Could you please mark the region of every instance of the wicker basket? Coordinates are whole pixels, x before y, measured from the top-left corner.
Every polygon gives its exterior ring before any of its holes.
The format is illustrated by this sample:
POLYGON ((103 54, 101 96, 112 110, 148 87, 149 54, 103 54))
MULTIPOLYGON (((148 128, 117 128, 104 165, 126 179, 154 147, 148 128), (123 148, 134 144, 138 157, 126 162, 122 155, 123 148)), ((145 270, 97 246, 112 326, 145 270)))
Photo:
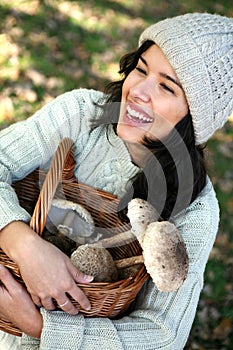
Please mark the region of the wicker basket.
MULTIPOLYGON (((15 189, 21 204, 32 216, 30 223, 30 227, 41 236, 45 227, 48 213, 50 209, 53 198, 65 198, 68 200, 82 204, 89 210, 95 222, 96 226, 108 228, 115 228, 115 232, 121 232, 129 228, 121 222, 116 212, 118 201, 116 197, 109 193, 77 182, 73 174, 75 163, 73 155, 73 142, 66 138, 60 144, 56 152, 50 168, 47 174, 40 170, 36 170, 23 179, 14 184, 15 189)), ((84 292, 90 300, 92 307, 90 311, 79 309, 84 316, 93 317, 105 317, 114 318, 127 310, 148 277, 144 264, 134 275, 126 279, 113 282, 93 282, 89 284, 76 283, 84 292)), ((141 249, 137 241, 131 243, 120 247, 111 248, 111 253, 115 259, 119 259, 135 255, 141 254, 141 249)), ((17 266, 0 248, 0 263, 8 267, 19 282, 23 283, 17 266)), ((10 322, 4 319, 0 319, 0 329, 11 334, 21 336, 20 330, 10 322)), ((78 307, 80 306, 73 300, 74 304, 78 307)))

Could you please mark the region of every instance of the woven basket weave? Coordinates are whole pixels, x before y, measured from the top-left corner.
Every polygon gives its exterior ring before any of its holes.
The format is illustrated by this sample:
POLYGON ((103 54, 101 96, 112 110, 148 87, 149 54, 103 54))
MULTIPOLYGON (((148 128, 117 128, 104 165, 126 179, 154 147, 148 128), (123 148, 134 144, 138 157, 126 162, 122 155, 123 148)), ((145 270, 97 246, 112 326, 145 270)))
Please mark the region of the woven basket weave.
MULTIPOLYGON (((17 182, 13 185, 19 198, 20 203, 32 216, 30 223, 30 227, 37 233, 43 237, 43 231, 45 227, 47 218, 53 198, 63 198, 83 205, 91 214, 95 222, 95 225, 102 228, 114 228, 114 232, 121 232, 130 228, 121 222, 116 212, 117 211, 118 199, 111 194, 106 192, 77 182, 73 173, 75 164, 73 153, 73 141, 66 138, 60 144, 56 152, 50 168, 47 174, 40 170, 34 171, 22 180, 17 182)), ((134 275, 128 278, 114 282, 93 282, 89 284, 76 283, 84 292, 90 300, 92 306, 90 311, 79 309, 84 316, 93 317, 105 317, 114 318, 127 310, 148 277, 144 264, 134 275)), ((138 242, 134 241, 129 244, 111 249, 111 253, 115 259, 119 259, 135 255, 141 254, 141 249, 138 242)), ((9 268, 14 276, 19 282, 23 283, 17 266, 0 248, 0 263, 9 268)), ((4 319, 0 319, 0 329, 11 334, 21 336, 21 331, 9 321, 4 319)), ((75 305, 79 307, 78 303, 72 300, 75 305)))

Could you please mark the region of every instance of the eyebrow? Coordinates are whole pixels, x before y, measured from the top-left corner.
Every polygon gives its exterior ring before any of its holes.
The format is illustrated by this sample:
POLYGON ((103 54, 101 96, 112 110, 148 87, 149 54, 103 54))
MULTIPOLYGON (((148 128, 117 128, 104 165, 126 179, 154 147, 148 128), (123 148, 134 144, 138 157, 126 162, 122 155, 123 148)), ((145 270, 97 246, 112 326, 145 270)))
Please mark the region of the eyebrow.
MULTIPOLYGON (((174 83, 175 84, 183 90, 181 83, 176 79, 165 73, 159 72, 159 75, 174 83)), ((146 60, 141 56, 139 58, 148 68, 148 64, 146 60)))
POLYGON ((181 83, 176 79, 164 73, 160 72, 159 74, 161 74, 159 75, 167 79, 175 84, 183 90, 181 83))

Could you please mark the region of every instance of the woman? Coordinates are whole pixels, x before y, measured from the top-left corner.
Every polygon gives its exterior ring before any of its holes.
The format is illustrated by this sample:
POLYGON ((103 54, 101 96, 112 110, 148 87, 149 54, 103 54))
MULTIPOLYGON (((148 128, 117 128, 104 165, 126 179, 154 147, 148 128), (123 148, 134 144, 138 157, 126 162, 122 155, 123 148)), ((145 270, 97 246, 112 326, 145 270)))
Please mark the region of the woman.
POLYGON ((232 58, 233 50, 233 20, 216 15, 196 13, 179 16, 159 22, 146 29, 140 37, 138 50, 125 56, 121 62, 122 80, 108 86, 107 95, 91 90, 81 89, 66 93, 47 105, 27 120, 3 130, 0 137, 1 157, 1 221, 0 244, 3 250, 18 264, 29 294, 16 282, 4 267, 0 267, 0 276, 3 286, 0 291, 1 314, 6 316, 24 331, 22 340, 2 333, 0 345, 13 350, 20 342, 23 349, 99 349, 181 349, 185 346, 193 321, 203 283, 203 273, 218 230, 219 218, 218 202, 204 166, 202 145, 225 123, 233 108, 232 94, 233 76, 232 58), (47 168, 57 146, 65 136, 74 139, 76 162, 75 175, 80 181, 113 193, 121 198, 120 209, 125 207, 131 196, 144 198, 151 202, 160 213, 160 220, 173 220, 185 241, 189 257, 189 272, 186 280, 180 289, 171 293, 161 293, 150 279, 143 287, 130 314, 116 321, 105 318, 83 318, 67 296, 67 292, 86 309, 90 308, 90 303, 74 282, 89 282, 91 278, 80 273, 63 253, 40 238, 27 225, 30 217, 18 204, 14 193, 10 186, 11 182, 23 177, 37 167, 47 168), (54 311, 53 297, 64 311, 54 311), (40 306, 40 313, 35 306, 40 306))

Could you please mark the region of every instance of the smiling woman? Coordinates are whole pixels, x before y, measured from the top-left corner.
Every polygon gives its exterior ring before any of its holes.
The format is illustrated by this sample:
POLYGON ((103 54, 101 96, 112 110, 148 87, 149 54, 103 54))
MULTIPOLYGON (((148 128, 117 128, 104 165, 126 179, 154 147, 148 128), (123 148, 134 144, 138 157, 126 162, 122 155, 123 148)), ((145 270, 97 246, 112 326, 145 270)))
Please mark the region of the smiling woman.
POLYGON ((233 20, 219 15, 192 13, 160 21, 145 30, 139 40, 139 47, 133 52, 126 54, 120 62, 121 80, 109 84, 104 93, 93 90, 81 89, 70 91, 56 98, 26 120, 0 132, 0 211, 0 247, 18 265, 27 290, 18 283, 4 267, 0 268, 0 277, 2 284, 0 291, 0 304, 1 316, 10 320, 22 330, 23 335, 21 340, 0 332, 0 346, 7 350, 17 349, 17 343, 21 343, 22 349, 80 349, 84 350, 99 349, 161 349, 171 350, 184 348, 194 319, 203 282, 205 267, 216 237, 219 221, 219 208, 214 189, 205 169, 203 145, 226 121, 233 109, 232 91, 233 81, 233 20), (11 184, 15 180, 21 179, 36 168, 47 169, 59 142, 66 137, 73 139, 75 146, 75 176, 78 181, 114 194, 120 199, 119 215, 123 222, 129 220, 127 216, 128 204, 133 197, 143 199, 150 203, 158 213, 158 221, 171 221, 179 231, 187 249, 189 264, 187 278, 180 288, 173 292, 161 292, 151 278, 144 284, 132 308, 125 311, 125 315, 117 319, 84 317, 72 303, 70 296, 87 311, 91 308, 89 300, 75 282, 89 283, 92 278, 81 273, 63 253, 29 229, 30 215, 20 205, 11 184), (54 299, 61 307, 62 311, 55 310, 54 299))
POLYGON ((141 55, 135 68, 126 78, 122 87, 122 98, 121 102, 122 106, 119 120, 117 128, 118 135, 124 140, 128 142, 141 143, 145 136, 154 140, 161 140, 168 135, 177 123, 187 115, 188 111, 188 104, 186 100, 184 92, 174 70, 166 57, 158 46, 149 42, 150 47, 141 55))

